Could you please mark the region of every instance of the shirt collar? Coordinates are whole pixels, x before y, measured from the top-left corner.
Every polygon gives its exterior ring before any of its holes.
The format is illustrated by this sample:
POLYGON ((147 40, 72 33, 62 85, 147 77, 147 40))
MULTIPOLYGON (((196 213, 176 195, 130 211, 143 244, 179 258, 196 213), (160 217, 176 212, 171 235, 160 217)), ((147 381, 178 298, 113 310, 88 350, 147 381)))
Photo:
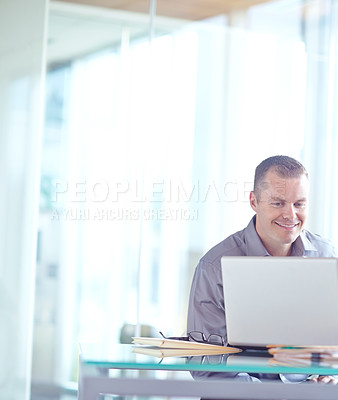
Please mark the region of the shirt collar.
POLYGON ((291 255, 294 256, 305 256, 306 252, 313 251, 317 252, 317 250, 307 237, 304 231, 302 231, 298 238, 297 238, 293 244, 293 247, 291 255))
MULTIPOLYGON (((261 240, 258 235, 255 227, 256 221, 256 215, 254 215, 247 227, 245 231, 245 240, 247 247, 247 256, 271 256, 265 248, 261 240)), ((292 246, 291 256, 305 256, 307 251, 318 251, 305 235, 304 231, 302 231, 298 238, 295 241, 292 246)))

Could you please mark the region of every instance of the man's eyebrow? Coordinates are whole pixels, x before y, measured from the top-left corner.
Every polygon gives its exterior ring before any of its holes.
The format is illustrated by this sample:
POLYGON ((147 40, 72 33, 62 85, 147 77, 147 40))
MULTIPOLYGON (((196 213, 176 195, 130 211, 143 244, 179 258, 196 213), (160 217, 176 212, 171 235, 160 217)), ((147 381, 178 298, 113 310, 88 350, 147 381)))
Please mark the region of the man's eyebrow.
MULTIPOLYGON (((285 201, 285 198, 283 198, 275 196, 271 196, 271 200, 276 201, 285 201)), ((300 202, 306 202, 307 200, 308 199, 304 197, 304 198, 299 199, 295 201, 295 203, 300 202)))
POLYGON ((283 198, 278 197, 274 196, 271 196, 271 200, 276 201, 285 201, 285 199, 283 198))

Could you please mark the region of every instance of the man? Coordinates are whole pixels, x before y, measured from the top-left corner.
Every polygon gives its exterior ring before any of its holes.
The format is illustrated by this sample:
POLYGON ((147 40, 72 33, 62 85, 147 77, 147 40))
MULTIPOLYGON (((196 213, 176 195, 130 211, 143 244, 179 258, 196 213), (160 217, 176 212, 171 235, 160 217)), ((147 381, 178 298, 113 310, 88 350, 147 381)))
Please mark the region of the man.
MULTIPOLYGON (((196 269, 192 284, 189 303, 187 332, 202 331, 207 337, 211 334, 217 334, 223 337, 227 344, 227 339, 221 266, 221 256, 297 256, 320 257, 338 257, 337 251, 329 241, 304 229, 304 225, 307 217, 309 184, 307 172, 301 163, 292 158, 285 156, 275 156, 267 159, 257 166, 255 173, 254 189, 250 194, 250 205, 256 214, 245 229, 230 236, 210 250, 200 261, 196 269)), ((220 373, 197 373, 195 377, 233 377, 243 380, 272 379, 281 379, 286 382, 299 382, 305 380, 308 376, 300 375, 280 375, 259 374, 257 375, 220 373)), ((328 376, 311 379, 315 382, 337 383, 335 377, 328 376)))

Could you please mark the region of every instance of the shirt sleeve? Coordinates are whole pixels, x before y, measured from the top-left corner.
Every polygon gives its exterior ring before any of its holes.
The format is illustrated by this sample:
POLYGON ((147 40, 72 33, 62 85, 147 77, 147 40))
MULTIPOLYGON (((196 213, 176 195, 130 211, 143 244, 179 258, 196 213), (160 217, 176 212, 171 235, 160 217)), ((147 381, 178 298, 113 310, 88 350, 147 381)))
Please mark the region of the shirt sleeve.
POLYGON ((187 332, 196 331, 202 331, 207 337, 211 334, 217 334, 222 336, 227 344, 224 301, 223 294, 223 288, 221 272, 221 268, 207 262, 201 260, 196 269, 192 282, 189 302, 188 313, 187 332))

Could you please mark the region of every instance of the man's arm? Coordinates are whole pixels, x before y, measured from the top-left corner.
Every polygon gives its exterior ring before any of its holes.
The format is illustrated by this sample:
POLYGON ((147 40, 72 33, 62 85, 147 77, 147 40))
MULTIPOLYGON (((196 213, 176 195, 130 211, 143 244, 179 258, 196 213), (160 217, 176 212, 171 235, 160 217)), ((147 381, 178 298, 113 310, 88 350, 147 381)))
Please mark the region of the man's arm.
POLYGON ((195 271, 191 287, 188 312, 187 331, 202 331, 207 337, 211 334, 218 334, 226 341, 225 312, 224 307, 223 288, 221 271, 221 267, 201 260, 195 271))

